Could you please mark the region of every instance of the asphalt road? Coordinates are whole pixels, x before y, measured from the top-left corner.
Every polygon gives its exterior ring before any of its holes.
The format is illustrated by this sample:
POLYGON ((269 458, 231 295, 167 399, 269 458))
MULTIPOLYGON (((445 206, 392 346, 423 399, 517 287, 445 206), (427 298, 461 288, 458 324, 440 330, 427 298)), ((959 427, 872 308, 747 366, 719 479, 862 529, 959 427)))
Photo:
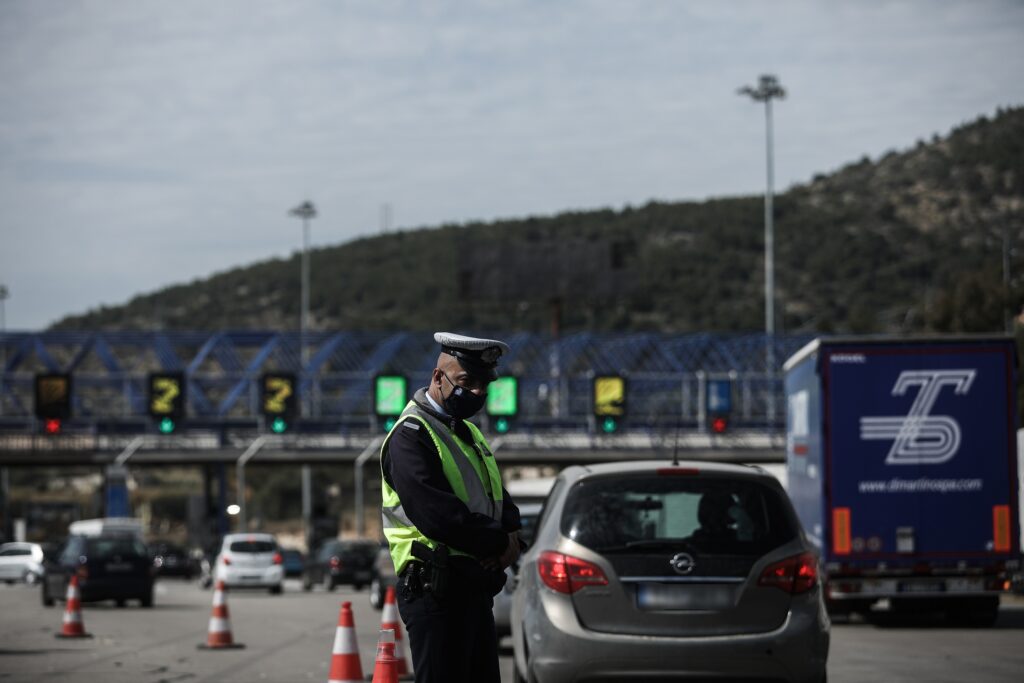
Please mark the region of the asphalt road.
MULTIPOLYGON (((344 599, 352 601, 364 675, 371 673, 381 613, 370 609, 366 591, 356 592, 342 588, 330 594, 319 588, 306 594, 290 581, 283 596, 232 591, 228 598, 233 637, 246 648, 226 651, 203 651, 195 647, 205 641, 213 593, 190 583, 168 580, 159 583, 154 608, 118 608, 108 603, 83 607, 85 629, 94 635, 92 639, 60 640, 53 637, 60 630, 63 606, 43 608, 37 587, 0 585, 0 681, 85 681, 163 683, 183 682, 326 681, 340 604, 344 599)), ((1005 603, 995 629, 952 628, 924 619, 876 624, 861 621, 834 624, 828 677, 832 683, 949 681, 978 683, 1022 680, 1024 657, 1024 600, 1012 598, 1005 603)), ((501 661, 503 681, 511 682, 511 653, 507 650, 501 661)))

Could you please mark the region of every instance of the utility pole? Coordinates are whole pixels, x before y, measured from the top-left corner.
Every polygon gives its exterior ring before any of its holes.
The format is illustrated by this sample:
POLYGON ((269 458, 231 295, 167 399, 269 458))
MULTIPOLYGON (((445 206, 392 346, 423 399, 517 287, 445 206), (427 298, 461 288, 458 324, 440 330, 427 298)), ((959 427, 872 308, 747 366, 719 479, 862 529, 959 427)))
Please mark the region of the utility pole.
POLYGON ((767 405, 767 419, 770 430, 774 425, 776 413, 775 390, 776 363, 774 349, 775 316, 774 309, 774 249, 773 194, 774 175, 773 164, 773 142, 772 99, 783 99, 786 94, 775 75, 762 75, 756 88, 745 86, 738 89, 738 94, 750 96, 754 101, 765 103, 766 131, 766 154, 767 180, 764 205, 765 243, 765 321, 766 343, 766 363, 769 382, 769 389, 767 405))

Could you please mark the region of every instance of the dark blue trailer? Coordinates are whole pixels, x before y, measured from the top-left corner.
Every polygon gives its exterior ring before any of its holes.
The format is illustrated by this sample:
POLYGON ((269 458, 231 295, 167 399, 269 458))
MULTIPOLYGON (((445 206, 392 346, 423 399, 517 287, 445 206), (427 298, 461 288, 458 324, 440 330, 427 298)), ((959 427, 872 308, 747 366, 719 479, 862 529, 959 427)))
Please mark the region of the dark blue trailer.
POLYGON ((829 606, 833 612, 865 611, 885 600, 893 610, 941 609, 968 622, 991 623, 997 616, 999 596, 1008 573, 1020 567, 1015 390, 1017 359, 1012 337, 875 338, 820 338, 796 353, 784 364, 787 401, 787 488, 808 536, 820 548, 829 606))

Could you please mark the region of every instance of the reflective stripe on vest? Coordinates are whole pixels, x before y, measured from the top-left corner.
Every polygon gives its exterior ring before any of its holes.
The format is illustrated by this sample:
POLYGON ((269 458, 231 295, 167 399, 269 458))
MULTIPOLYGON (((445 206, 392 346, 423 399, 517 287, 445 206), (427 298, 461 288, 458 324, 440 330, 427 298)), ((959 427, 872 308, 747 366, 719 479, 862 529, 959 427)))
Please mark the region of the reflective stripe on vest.
MULTIPOLYGON (((405 428, 406 421, 413 420, 427 429, 437 449, 445 475, 456 495, 471 512, 482 514, 500 522, 503 496, 500 474, 482 434, 473 424, 466 423, 473 437, 473 443, 469 444, 472 455, 466 453, 443 423, 410 401, 381 447, 381 462, 383 467, 383 456, 391 437, 396 429, 405 428), (480 472, 469 459, 474 456, 480 459, 480 472), (485 489, 485 481, 492 494, 485 489)), ((438 544, 426 537, 416 528, 405 512, 397 493, 387 483, 386 478, 382 477, 382 526, 391 548, 392 559, 399 573, 410 558, 412 541, 418 540, 432 548, 438 544)), ((452 548, 454 554, 466 554, 452 548)))

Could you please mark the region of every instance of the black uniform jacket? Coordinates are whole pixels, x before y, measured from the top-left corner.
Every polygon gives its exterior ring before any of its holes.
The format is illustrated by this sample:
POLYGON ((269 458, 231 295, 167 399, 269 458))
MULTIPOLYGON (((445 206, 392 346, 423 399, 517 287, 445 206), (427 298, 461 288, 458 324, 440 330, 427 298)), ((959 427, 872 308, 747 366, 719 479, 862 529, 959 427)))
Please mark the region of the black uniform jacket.
MULTIPOLYGON (((508 543, 507 533, 521 529, 519 510, 503 488, 503 508, 500 522, 480 513, 471 512, 455 494, 444 473, 436 446, 425 429, 412 429, 399 425, 391 436, 382 458, 382 471, 387 482, 398 494, 405 512, 418 530, 430 539, 479 558, 497 557, 503 553, 508 543)), ((489 587, 497 586, 496 593, 504 583, 504 572, 485 571, 474 558, 454 556, 451 560, 453 569, 470 575, 464 578, 481 580, 489 587)), ((448 426, 454 437, 469 446, 473 441, 471 432, 464 422, 435 412, 426 398, 424 389, 419 389, 414 398, 418 406, 448 426)))

